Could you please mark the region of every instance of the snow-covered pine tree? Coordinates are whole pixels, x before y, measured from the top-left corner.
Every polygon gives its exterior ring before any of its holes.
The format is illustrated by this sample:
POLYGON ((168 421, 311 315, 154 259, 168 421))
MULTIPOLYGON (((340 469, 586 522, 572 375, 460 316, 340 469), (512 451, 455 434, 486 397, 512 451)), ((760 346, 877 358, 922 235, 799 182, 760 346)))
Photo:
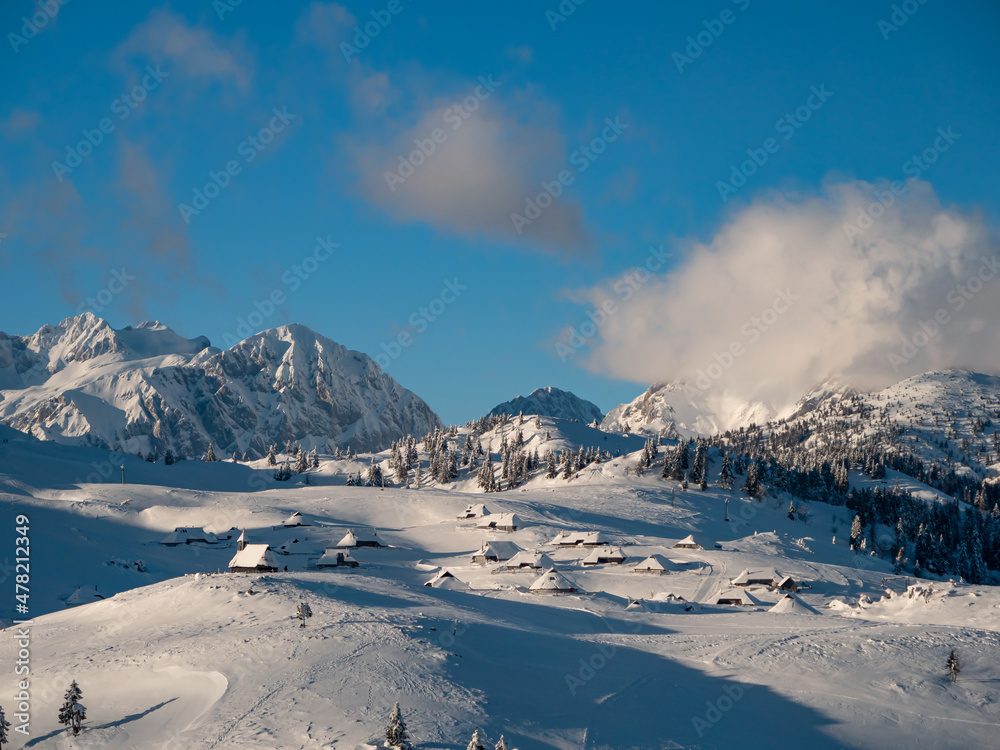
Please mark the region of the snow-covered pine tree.
POLYGON ((319 468, 320 462, 319 463, 318 452, 317 447, 314 447, 310 453, 309 460, 311 468, 319 468))
POLYGON ((269 447, 266 459, 269 466, 276 466, 276 445, 273 444, 269 447))
POLYGON ((295 473, 301 474, 307 471, 309 467, 309 462, 306 453, 300 450, 297 455, 295 467, 295 473))
POLYGON ((946 663, 949 678, 953 683, 957 682, 958 676, 961 670, 961 660, 956 650, 952 648, 946 663))
POLYGON ((174 457, 171 451, 167 449, 164 456, 164 465, 172 465, 175 461, 174 457))
POLYGON ((60 724, 69 726, 72 730, 74 736, 79 734, 82 728, 82 721, 86 719, 86 708, 79 701, 82 696, 82 691, 74 679, 64 697, 64 703, 60 710, 58 718, 60 724))
POLYGON ((214 454, 213 448, 211 442, 208 444, 208 449, 204 457, 204 461, 209 462, 214 462, 217 460, 214 454))
POLYGON ((728 451, 723 454, 723 458, 720 470, 719 482, 721 487, 724 489, 732 489, 733 480, 732 466, 728 451))
POLYGON ((854 551, 858 551, 862 549, 861 544, 864 540, 863 531, 860 515, 856 514, 853 519, 850 534, 850 549, 854 551))
POLYGON ((409 750, 411 746, 406 726, 401 714, 401 710, 398 701, 394 706, 389 717, 386 729, 386 736, 385 747, 397 750, 409 750))
POLYGON ((502 733, 500 738, 496 744, 494 750, 508 750, 508 746, 502 733))
POLYGON ((744 489, 749 496, 756 498, 760 496, 761 492, 761 486, 759 480, 759 467, 757 461, 751 461, 748 467, 744 489))
POLYGON ((383 476, 380 465, 375 460, 373 456, 372 458, 367 473, 367 486, 375 487, 383 485, 383 476))
POLYGON ((304 628, 307 619, 313 615, 311 608, 306 602, 300 602, 297 608, 296 614, 296 618, 300 620, 300 628, 304 628))
POLYGON ((477 726, 467 747, 467 750, 485 750, 486 738, 477 726))
POLYGON ((2 707, 0 707, 0 748, 5 744, 9 743, 8 730, 11 725, 5 718, 4 712, 2 707))
POLYGON ((545 455, 547 469, 546 474, 546 478, 551 479, 555 478, 558 472, 554 455, 551 449, 547 449, 545 455))

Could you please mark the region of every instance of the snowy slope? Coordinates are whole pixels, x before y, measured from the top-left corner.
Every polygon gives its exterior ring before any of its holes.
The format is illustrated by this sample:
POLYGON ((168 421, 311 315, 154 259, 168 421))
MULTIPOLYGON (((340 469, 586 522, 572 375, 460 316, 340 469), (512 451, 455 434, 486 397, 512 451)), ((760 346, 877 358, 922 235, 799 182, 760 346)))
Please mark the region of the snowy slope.
POLYGON ((526 397, 520 395, 509 401, 499 404, 490 411, 490 415, 516 415, 520 413, 527 415, 538 415, 578 421, 587 424, 603 420, 603 414, 596 405, 579 397, 572 393, 552 387, 537 388, 526 397))
MULTIPOLYGON (((49 487, 47 444, 25 439, 12 474, 29 495, 0 494, 0 504, 30 517, 33 561, 32 748, 360 748, 376 745, 393 702, 400 702, 417 746, 461 749, 476 726, 521 748, 926 748, 988 747, 1000 721, 995 654, 1000 646, 998 589, 925 581, 921 590, 881 600, 888 562, 854 554, 844 546, 848 509, 824 506, 806 522, 787 519, 784 497, 757 502, 725 490, 688 491, 648 475, 640 478, 600 473, 588 482, 543 479, 523 492, 478 496, 494 513, 515 512, 526 524, 514 533, 483 532, 455 517, 472 496, 456 490, 304 486, 251 491, 234 476, 215 492, 150 485, 93 484, 49 487), (215 574, 233 554, 233 544, 162 547, 161 536, 182 523, 220 532, 245 527, 252 542, 268 542, 288 571, 262 576, 215 574), (496 567, 473 564, 469 555, 490 538, 512 541, 523 548, 544 550, 581 594, 539 597, 526 591, 538 574, 494 572, 496 567), (739 608, 706 604, 743 569, 774 568, 808 586, 797 595, 820 614, 770 614, 779 593, 758 588, 759 607, 739 608), (361 568, 346 572, 315 570, 315 559, 348 529, 376 526, 390 549, 356 551, 361 568), (559 530, 596 529, 611 537, 628 557, 624 565, 580 566, 587 549, 556 549, 546 545, 559 530), (82 686, 89 715, 84 733, 74 741, 54 722, 62 691, 73 678, 82 686), (634 575, 630 568, 652 552, 669 559, 673 572, 663 576, 634 575), (950 648, 958 648, 966 663, 959 684, 948 683, 942 666, 950 648), (470 587, 464 592, 422 586, 442 567, 470 587), (705 549, 676 551, 671 545, 690 533, 705 549), (302 629, 293 615, 302 600, 315 614, 302 629), (311 525, 288 529, 280 525, 294 509, 311 525), (92 600, 92 589, 110 598, 75 607, 61 603, 92 600), (830 543, 831 519, 841 533, 830 543), (669 603, 669 594, 697 604, 669 603), (146 573, 128 568, 142 559, 146 573), (727 496, 731 520, 722 517, 727 496)), ((91 450, 56 445, 66 462, 91 463, 91 450)), ((191 469, 222 476, 235 467, 186 461, 191 469)), ((13 673, 0 674, 0 695, 14 695, 13 673)), ((0 646, 9 659, 16 642, 10 630, 0 646)))
POLYGON ((210 442, 217 454, 247 453, 252 457, 263 455, 270 444, 291 440, 326 448, 350 445, 356 450, 377 449, 408 433, 421 434, 440 425, 440 420, 425 403, 386 374, 366 355, 354 352, 297 324, 258 333, 224 352, 210 348, 207 338, 184 339, 158 322, 117 331, 88 312, 27 337, 0 335, 0 419, 13 427, 49 440, 163 454, 169 449, 175 456, 197 457, 205 452, 210 442))

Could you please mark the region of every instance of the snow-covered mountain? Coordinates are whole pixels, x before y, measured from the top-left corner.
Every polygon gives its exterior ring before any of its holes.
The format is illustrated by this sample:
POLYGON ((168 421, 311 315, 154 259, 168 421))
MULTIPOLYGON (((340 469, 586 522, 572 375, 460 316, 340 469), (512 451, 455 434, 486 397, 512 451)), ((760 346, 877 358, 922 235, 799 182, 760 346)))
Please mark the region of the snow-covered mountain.
POLYGON ((510 401, 499 404, 491 410, 490 415, 516 415, 520 413, 553 417, 561 419, 574 420, 587 424, 596 420, 600 422, 604 416, 598 406, 569 392, 552 387, 534 389, 527 397, 519 395, 510 401))
POLYGON ((407 434, 421 435, 442 425, 438 417, 423 400, 401 386, 366 355, 348 349, 298 324, 263 331, 224 351, 212 348, 206 338, 185 339, 157 321, 117 330, 89 312, 24 337, 0 334, 0 419, 12 427, 45 439, 163 454, 168 450, 178 457, 195 457, 205 452, 210 442, 217 453, 263 455, 270 444, 292 440, 323 449, 350 445, 356 450, 376 450, 407 434))
POLYGON ((654 383, 642 394, 630 403, 621 404, 610 411, 601 424, 601 429, 612 432, 628 431, 636 434, 668 438, 687 437, 716 434, 724 428, 725 423, 707 404, 697 389, 680 382, 654 383))
MULTIPOLYGON (((804 396, 794 413, 779 428, 795 431, 799 440, 811 440, 812 444, 874 444, 885 455, 910 457, 921 463, 908 467, 908 472, 934 484, 948 472, 979 480, 995 478, 1000 474, 1000 437, 996 435, 1000 421, 1000 377, 954 369, 931 372, 908 378, 884 389, 869 393, 857 393, 843 386, 822 387, 804 396)), ((767 425, 764 429, 774 432, 778 425, 767 425)))

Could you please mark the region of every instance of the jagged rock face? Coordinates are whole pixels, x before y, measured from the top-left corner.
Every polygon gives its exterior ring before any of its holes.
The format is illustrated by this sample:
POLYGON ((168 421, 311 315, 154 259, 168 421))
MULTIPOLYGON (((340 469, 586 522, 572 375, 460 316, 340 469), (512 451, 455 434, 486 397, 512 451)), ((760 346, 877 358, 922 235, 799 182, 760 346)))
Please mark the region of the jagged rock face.
POLYGON ((599 422, 604 418, 601 410, 593 403, 580 398, 573 393, 550 387, 535 389, 528 397, 520 396, 498 405, 491 410, 490 415, 516 415, 520 413, 573 420, 588 424, 595 420, 599 422))
POLYGON ((419 397, 403 388, 368 358, 296 324, 259 333, 223 352, 212 348, 206 338, 185 339, 157 322, 117 331, 89 313, 43 328, 31 337, 0 335, 0 418, 14 428, 48 439, 163 454, 168 449, 176 456, 194 457, 203 454, 211 443, 216 454, 229 455, 234 451, 256 457, 263 455, 270 444, 296 441, 325 450, 348 445, 359 451, 380 449, 406 434, 421 435, 442 425, 439 418, 419 397))

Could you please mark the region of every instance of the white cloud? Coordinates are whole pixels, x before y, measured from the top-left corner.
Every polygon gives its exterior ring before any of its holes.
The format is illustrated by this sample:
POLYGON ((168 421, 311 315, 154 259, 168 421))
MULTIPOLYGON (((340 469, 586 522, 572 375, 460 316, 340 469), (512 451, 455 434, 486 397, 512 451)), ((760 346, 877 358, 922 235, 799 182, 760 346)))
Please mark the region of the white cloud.
POLYGON ((885 195, 889 186, 856 182, 827 185, 819 196, 790 198, 771 196, 737 212, 708 243, 693 243, 677 267, 640 285, 630 300, 608 284, 581 293, 591 306, 612 298, 620 307, 601 328, 584 362, 588 369, 639 382, 681 379, 710 385, 705 394, 708 403, 721 411, 739 402, 762 401, 778 410, 793 403, 805 390, 832 376, 862 388, 880 387, 926 370, 958 367, 990 372, 1000 369, 1000 331, 996 313, 1000 299, 1000 271, 992 270, 998 254, 996 239, 979 215, 943 207, 929 184, 916 182, 860 236, 848 237, 845 227, 873 202, 876 188, 885 195), (962 289, 981 270, 990 277, 970 299, 965 299, 980 283, 962 289), (935 315, 948 317, 937 332, 925 337, 922 326, 933 333, 935 315), (736 341, 744 353, 730 360, 724 353, 736 341), (782 295, 794 297, 791 303, 772 304, 782 295), (766 310, 787 308, 787 312, 761 314, 766 310))
POLYGON ((223 39, 209 29, 189 25, 183 17, 165 8, 153 9, 145 21, 136 26, 116 50, 116 55, 120 60, 138 56, 164 66, 170 74, 177 72, 187 78, 234 83, 242 92, 248 89, 252 75, 252 63, 250 55, 240 43, 223 39))
MULTIPOLYGON (((462 235, 523 244, 553 252, 587 252, 592 244, 583 223, 581 206, 565 192, 519 233, 510 214, 525 211, 525 200, 542 192, 541 181, 552 181, 561 170, 567 169, 564 138, 552 123, 547 107, 528 91, 504 93, 501 81, 494 92, 474 81, 453 97, 438 97, 429 102, 413 105, 407 113, 393 120, 378 118, 363 137, 351 136, 342 141, 350 156, 362 194, 399 222, 425 222, 439 229, 462 235), (400 165, 412 155, 413 172, 400 181, 387 177, 387 173, 406 174, 408 168, 400 165), (418 141, 434 151, 423 158, 418 152, 418 141), (432 143, 435 130, 443 135, 442 143, 432 143)), ((367 76, 365 81, 377 81, 379 97, 393 97, 386 79, 367 76)))

